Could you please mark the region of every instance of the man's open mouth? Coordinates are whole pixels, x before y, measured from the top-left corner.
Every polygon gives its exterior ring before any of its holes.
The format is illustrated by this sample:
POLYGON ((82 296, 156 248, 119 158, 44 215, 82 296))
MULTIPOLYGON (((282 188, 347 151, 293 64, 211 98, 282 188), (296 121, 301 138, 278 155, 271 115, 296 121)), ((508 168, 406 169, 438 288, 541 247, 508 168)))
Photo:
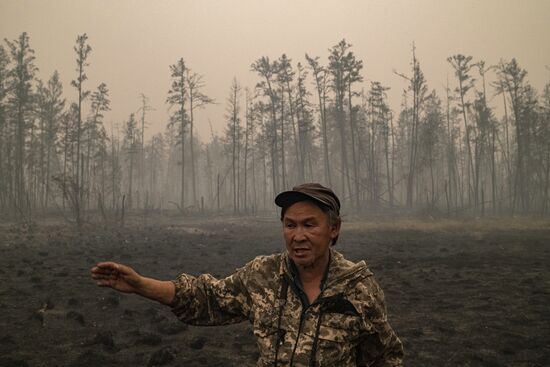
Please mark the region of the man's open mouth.
POLYGON ((293 249, 293 251, 297 256, 301 256, 305 255, 311 251, 309 248, 297 248, 293 249))

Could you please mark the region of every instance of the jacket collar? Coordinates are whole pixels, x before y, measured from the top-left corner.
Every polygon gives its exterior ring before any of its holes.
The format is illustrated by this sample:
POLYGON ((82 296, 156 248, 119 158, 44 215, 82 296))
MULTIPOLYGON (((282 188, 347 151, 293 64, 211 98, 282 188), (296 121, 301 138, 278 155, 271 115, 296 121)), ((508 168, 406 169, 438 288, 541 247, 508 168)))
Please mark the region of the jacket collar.
MULTIPOLYGON (((330 257, 328 273, 326 276, 323 295, 328 297, 334 293, 337 293, 341 286, 353 281, 372 275, 372 273, 368 268, 366 262, 362 260, 356 263, 346 260, 342 254, 330 247, 330 257)), ((285 250, 282 255, 280 264, 279 275, 287 274, 292 280, 292 272, 289 266, 289 259, 288 252, 285 250)))

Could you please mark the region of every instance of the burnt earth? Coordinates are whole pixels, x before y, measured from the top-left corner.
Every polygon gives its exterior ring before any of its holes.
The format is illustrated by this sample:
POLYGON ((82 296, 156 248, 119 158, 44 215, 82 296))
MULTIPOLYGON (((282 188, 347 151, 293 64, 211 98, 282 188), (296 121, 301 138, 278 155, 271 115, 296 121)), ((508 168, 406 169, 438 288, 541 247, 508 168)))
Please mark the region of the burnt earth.
MULTIPOLYGON (((200 220, 185 218, 163 218, 153 224, 129 223, 126 228, 87 228, 80 234, 63 224, 44 224, 26 228, 0 223, 0 366, 252 366, 258 354, 249 323, 216 327, 187 326, 178 322, 167 307, 132 295, 125 295, 96 287, 89 277, 89 270, 97 261, 108 260, 118 261, 133 267, 142 274, 162 279, 172 279, 183 271, 196 275, 207 272, 219 277, 227 275, 258 255, 278 252, 282 247, 279 224, 276 219, 232 218, 200 220)), ((550 366, 550 225, 546 228, 470 230, 466 224, 448 230, 366 226, 354 224, 344 228, 337 249, 354 261, 366 259, 385 292, 391 324, 404 342, 407 366, 550 366)))

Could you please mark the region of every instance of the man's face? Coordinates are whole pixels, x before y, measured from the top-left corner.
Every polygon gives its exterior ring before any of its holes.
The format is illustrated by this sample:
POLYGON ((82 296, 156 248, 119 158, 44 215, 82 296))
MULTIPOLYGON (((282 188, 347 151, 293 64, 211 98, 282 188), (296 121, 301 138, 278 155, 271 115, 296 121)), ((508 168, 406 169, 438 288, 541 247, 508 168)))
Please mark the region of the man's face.
POLYGON ((283 234, 288 252, 290 257, 298 267, 305 269, 313 269, 319 267, 323 267, 328 263, 330 242, 339 234, 339 225, 330 226, 328 215, 324 212, 316 205, 308 201, 299 201, 286 209, 283 219, 283 234))

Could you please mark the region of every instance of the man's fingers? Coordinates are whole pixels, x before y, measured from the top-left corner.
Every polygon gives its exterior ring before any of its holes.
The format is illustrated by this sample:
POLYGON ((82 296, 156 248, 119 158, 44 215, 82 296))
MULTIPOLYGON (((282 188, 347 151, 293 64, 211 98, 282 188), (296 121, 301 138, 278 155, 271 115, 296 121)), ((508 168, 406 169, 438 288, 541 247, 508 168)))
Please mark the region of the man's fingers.
POLYGON ((90 269, 92 280, 100 287, 109 287, 124 292, 131 292, 135 287, 137 283, 136 277, 139 281, 139 275, 130 267, 114 262, 109 261, 107 262, 100 262, 90 269))
POLYGON ((133 273, 132 269, 124 265, 112 262, 101 262, 94 266, 91 270, 92 275, 104 275, 106 276, 111 275, 124 277, 132 274, 133 273))
POLYGON ((114 272, 116 272, 116 270, 108 269, 104 268, 100 268, 96 266, 91 269, 91 273, 94 274, 103 274, 108 275, 106 274, 111 274, 114 272))
POLYGON ((113 280, 118 279, 118 275, 114 274, 92 274, 92 279, 96 280, 97 279, 111 279, 113 280))
POLYGON ((99 270, 99 271, 108 272, 117 272, 123 275, 128 275, 132 273, 132 269, 129 267, 118 263, 112 262, 101 262, 96 265, 96 268, 100 269, 99 270))
POLYGON ((113 262, 100 262, 95 266, 98 268, 102 269, 119 270, 120 264, 113 262))

